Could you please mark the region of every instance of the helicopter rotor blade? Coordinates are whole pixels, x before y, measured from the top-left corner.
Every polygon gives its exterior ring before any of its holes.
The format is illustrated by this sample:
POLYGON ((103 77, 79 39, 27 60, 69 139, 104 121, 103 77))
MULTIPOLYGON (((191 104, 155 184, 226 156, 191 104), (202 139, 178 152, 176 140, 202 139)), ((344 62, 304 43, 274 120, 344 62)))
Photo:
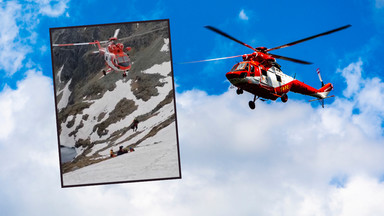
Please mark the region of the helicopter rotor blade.
POLYGON ((318 37, 327 35, 350 27, 352 26, 349 24, 329 31, 322 33, 309 37, 299 40, 283 45, 276 47, 268 49, 267 48, 267 52, 274 50, 283 48, 295 45, 299 43, 301 43, 318 37))
POLYGON ((286 57, 274 54, 268 53, 270 55, 275 58, 281 59, 284 60, 291 61, 296 63, 305 64, 313 64, 313 63, 305 61, 292 58, 288 57, 286 57))
POLYGON ((242 55, 236 55, 238 56, 223 57, 211 59, 201 60, 189 62, 184 62, 179 64, 183 64, 196 63, 201 62, 214 61, 227 59, 239 57, 244 56, 242 55))
POLYGON ((230 39, 247 47, 255 51, 257 51, 256 49, 249 45, 241 41, 240 41, 233 37, 229 35, 214 27, 210 26, 204 26, 207 28, 221 35, 230 39))
POLYGON ((75 46, 88 45, 97 44, 96 40, 95 42, 88 42, 78 43, 62 44, 53 44, 51 45, 55 47, 68 46, 75 46))
POLYGON ((127 37, 119 38, 119 41, 127 40, 132 38, 140 36, 154 32, 167 28, 168 27, 159 27, 161 28, 157 28, 153 30, 137 34, 132 35, 127 37))

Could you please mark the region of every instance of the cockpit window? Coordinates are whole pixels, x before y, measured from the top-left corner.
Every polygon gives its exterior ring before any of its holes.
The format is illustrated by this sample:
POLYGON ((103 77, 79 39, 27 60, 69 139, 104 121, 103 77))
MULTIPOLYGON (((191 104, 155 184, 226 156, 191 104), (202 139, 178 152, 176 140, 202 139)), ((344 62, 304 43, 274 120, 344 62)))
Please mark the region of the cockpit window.
POLYGON ((242 62, 237 64, 230 70, 233 71, 244 70, 248 70, 248 63, 244 62, 242 62))
POLYGON ((124 67, 128 67, 130 63, 130 61, 129 57, 124 55, 125 56, 119 56, 117 59, 119 65, 124 67))
POLYGON ((234 71, 237 67, 239 63, 238 63, 234 65, 230 71, 234 71))

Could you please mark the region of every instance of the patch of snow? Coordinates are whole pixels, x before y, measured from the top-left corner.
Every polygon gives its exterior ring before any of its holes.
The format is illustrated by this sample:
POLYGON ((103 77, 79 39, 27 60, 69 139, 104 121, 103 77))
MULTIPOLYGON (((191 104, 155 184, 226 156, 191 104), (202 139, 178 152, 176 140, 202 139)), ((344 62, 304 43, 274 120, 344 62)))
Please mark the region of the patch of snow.
POLYGON ((69 128, 68 129, 66 125, 76 116, 68 116, 66 121, 62 123, 61 124, 60 142, 61 145, 68 147, 75 147, 75 145, 76 141, 74 136, 69 136, 69 132, 70 133, 74 130, 73 127, 69 128))
POLYGON ((59 79, 59 83, 60 83, 64 82, 61 80, 61 73, 64 67, 64 63, 57 73, 57 75, 56 75, 59 79))
POLYGON ((161 64, 156 64, 150 68, 146 70, 145 69, 142 73, 150 74, 154 74, 157 73, 164 76, 168 76, 168 75, 171 71, 171 65, 170 61, 166 61, 168 62, 164 62, 161 64))
MULTIPOLYGON (((94 145, 91 150, 92 151, 85 156, 89 157, 92 156, 94 154, 98 151, 106 147, 107 143, 99 143, 101 144, 94 145)), ((110 148, 108 151, 108 154, 105 154, 105 156, 109 155, 109 152, 110 148)))
POLYGON ((69 98, 71 94, 71 91, 69 90, 69 86, 71 83, 72 79, 68 81, 63 90, 57 92, 57 96, 61 94, 62 92, 63 94, 60 100, 57 105, 57 108, 59 111, 64 108, 68 105, 69 98))
POLYGON ((164 38, 164 43, 165 43, 162 47, 160 51, 163 52, 168 52, 169 50, 169 38, 164 38))

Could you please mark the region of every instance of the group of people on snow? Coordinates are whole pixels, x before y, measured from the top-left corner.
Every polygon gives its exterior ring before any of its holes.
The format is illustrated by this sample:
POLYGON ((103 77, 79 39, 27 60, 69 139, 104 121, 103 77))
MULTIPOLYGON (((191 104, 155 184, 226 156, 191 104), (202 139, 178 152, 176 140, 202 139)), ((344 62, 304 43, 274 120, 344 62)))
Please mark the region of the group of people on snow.
MULTIPOLYGON (((128 148, 130 149, 124 149, 123 146, 120 146, 119 149, 116 154, 114 152, 112 148, 110 151, 110 157, 113 157, 121 155, 126 153, 135 151, 134 148, 130 147, 128 148)), ((134 132, 137 131, 139 121, 135 118, 129 127, 129 129, 133 129, 134 132)))
POLYGON ((116 154, 114 152, 112 148, 110 151, 110 157, 115 157, 126 153, 135 151, 133 147, 129 147, 128 149, 124 149, 123 146, 120 146, 119 149, 116 154))

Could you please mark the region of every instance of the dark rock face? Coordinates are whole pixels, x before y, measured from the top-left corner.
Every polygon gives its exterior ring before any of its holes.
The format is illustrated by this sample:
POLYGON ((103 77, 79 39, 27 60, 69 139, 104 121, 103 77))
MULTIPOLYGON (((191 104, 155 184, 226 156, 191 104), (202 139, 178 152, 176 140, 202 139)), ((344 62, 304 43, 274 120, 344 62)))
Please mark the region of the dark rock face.
MULTIPOLYGON (((94 53, 99 49, 94 45, 57 47, 52 47, 53 67, 53 75, 55 84, 56 98, 57 103, 66 99, 63 92, 65 87, 70 82, 68 89, 71 95, 67 96, 68 103, 63 107, 57 108, 58 130, 60 137, 67 136, 64 140, 74 140, 74 147, 81 149, 81 153, 71 162, 63 164, 63 173, 100 161, 99 152, 128 141, 142 133, 146 133, 136 143, 130 144, 135 146, 153 136, 163 128, 175 121, 175 114, 165 117, 154 125, 149 127, 148 131, 138 131, 129 135, 122 141, 117 142, 130 130, 129 125, 119 125, 120 121, 137 119, 140 123, 157 116, 160 109, 166 105, 174 102, 173 83, 163 81, 173 75, 171 70, 167 75, 156 73, 142 73, 157 64, 167 62, 171 63, 170 51, 160 51, 165 43, 165 39, 169 39, 168 21, 147 22, 81 27, 74 27, 59 29, 51 29, 51 44, 62 44, 101 41, 106 41, 113 35, 116 29, 120 29, 118 42, 132 49, 128 53, 133 64, 128 76, 123 78, 121 72, 112 72, 103 77, 102 70, 108 70, 102 54, 94 53), (123 93, 110 99, 111 103, 115 103, 114 108, 110 111, 103 109, 91 114, 86 111, 105 96, 107 92, 115 92, 118 82, 129 85, 130 95, 134 94, 134 98, 129 98, 123 93), (169 87, 169 91, 159 103, 154 105, 155 108, 148 112, 140 112, 143 106, 153 98, 161 96, 157 88, 169 87), (92 151, 93 146, 101 144, 106 146, 97 151, 92 151), (121 129, 109 131, 109 126, 117 124, 121 129), (90 135, 79 132, 85 128, 91 128, 90 135), (131 116, 134 111, 136 116, 131 116)), ((63 147, 67 144, 59 142, 63 147)), ((107 43, 101 45, 107 48, 107 43)))

